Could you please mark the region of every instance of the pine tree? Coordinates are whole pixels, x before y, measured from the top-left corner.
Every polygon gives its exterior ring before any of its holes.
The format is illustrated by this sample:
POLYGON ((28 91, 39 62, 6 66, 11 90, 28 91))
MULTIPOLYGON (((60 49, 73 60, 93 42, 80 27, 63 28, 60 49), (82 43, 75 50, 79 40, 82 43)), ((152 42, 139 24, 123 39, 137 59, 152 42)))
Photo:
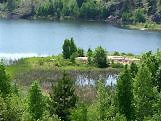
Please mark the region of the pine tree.
POLYGON ((72 40, 65 39, 64 42, 62 49, 63 49, 63 53, 64 59, 70 59, 71 55, 77 52, 77 48, 74 42, 73 38, 70 39, 72 40))
POLYGON ((2 65, 0 65, 0 91, 1 93, 3 98, 7 97, 7 96, 11 91, 11 82, 8 75, 6 74, 5 67, 2 65))
POLYGON ((74 42, 74 40, 75 39, 71 38, 70 43, 70 57, 73 53, 77 52, 77 48, 74 42))
POLYGON ((64 42, 62 49, 63 49, 63 53, 64 59, 69 59, 71 55, 70 52, 70 41, 67 39, 65 39, 64 42))
POLYGON ((143 117, 152 116, 153 111, 152 108, 153 103, 154 99, 153 87, 151 83, 152 76, 150 75, 152 75, 149 70, 149 69, 146 65, 142 64, 140 68, 136 77, 134 81, 134 93, 136 109, 136 116, 138 121, 141 121, 145 118, 143 117))
POLYGON ((78 57, 84 57, 84 50, 80 48, 77 49, 78 57))
POLYGON ((55 87, 54 85, 52 89, 51 100, 51 115, 53 114, 57 114, 60 119, 61 117, 61 120, 66 121, 70 121, 70 114, 71 116, 70 110, 75 107, 76 102, 77 100, 77 96, 75 94, 74 82, 66 76, 68 75, 64 73, 63 78, 60 80, 59 80, 57 85, 55 87))
POLYGON ((104 49, 100 46, 96 48, 95 51, 94 59, 96 66, 101 67, 99 68, 104 68, 108 67, 107 60, 107 55, 104 49))
POLYGON ((89 48, 87 52, 88 62, 89 66, 90 64, 91 66, 92 62, 93 51, 89 48))
POLYGON ((82 4, 83 4, 84 0, 76 0, 79 8, 81 8, 82 4))
POLYGON ((159 93, 160 91, 161 93, 161 66, 157 71, 156 73, 155 80, 156 85, 159 93))
POLYGON ((117 81, 117 92, 118 108, 120 113, 124 115, 125 115, 125 116, 129 121, 133 119, 135 117, 133 117, 134 112, 133 101, 134 103, 133 93, 132 82, 132 78, 130 73, 127 67, 127 65, 126 65, 123 72, 120 75, 118 80, 117 81))
POLYGON ((98 81, 98 88, 97 93, 98 97, 97 95, 98 107, 98 109, 97 109, 99 113, 99 117, 100 121, 104 121, 107 117, 107 114, 106 113, 110 106, 110 101, 106 88, 103 80, 99 80, 101 81, 98 81))
POLYGON ((33 120, 37 120, 42 118, 44 110, 44 106, 45 106, 44 102, 44 98, 42 94, 41 90, 39 86, 39 84, 36 80, 35 83, 34 81, 29 92, 29 103, 28 101, 29 105, 29 111, 31 115, 32 119, 33 120))
POLYGON ((135 77, 138 71, 138 68, 136 64, 135 63, 131 63, 130 67, 130 71, 132 78, 136 78, 135 77))

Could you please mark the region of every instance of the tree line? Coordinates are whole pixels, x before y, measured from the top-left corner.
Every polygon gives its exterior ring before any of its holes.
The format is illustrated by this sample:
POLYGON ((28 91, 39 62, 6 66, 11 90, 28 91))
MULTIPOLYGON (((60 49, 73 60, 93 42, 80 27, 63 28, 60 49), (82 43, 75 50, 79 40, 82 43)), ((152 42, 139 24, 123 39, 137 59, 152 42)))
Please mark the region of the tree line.
MULTIPOLYGON (((98 67, 103 68, 109 67, 109 61, 107 59, 107 53, 105 49, 100 46, 98 46, 95 50, 94 52, 90 47, 88 50, 86 55, 88 58, 88 65, 94 65, 98 67)), ((70 39, 65 39, 64 42, 63 47, 62 45, 63 53, 62 51, 64 59, 70 59, 72 63, 76 63, 75 62, 76 57, 84 57, 85 55, 85 51, 81 48, 77 48, 76 44, 74 43, 74 39, 72 38, 70 39)))
POLYGON ((24 9, 23 5, 24 6, 30 4, 30 7, 34 8, 34 16, 47 16, 45 17, 51 16, 57 18, 70 18, 77 19, 98 20, 107 20, 110 16, 110 19, 112 15, 112 21, 118 22, 118 21, 125 24, 138 23, 152 22, 156 23, 160 23, 161 21, 161 0, 67 0, 69 1, 63 0, 44 0, 46 1, 40 0, 1 0, 2 3, 8 3, 4 10, 10 9, 9 10, 13 11, 16 9, 24 9))

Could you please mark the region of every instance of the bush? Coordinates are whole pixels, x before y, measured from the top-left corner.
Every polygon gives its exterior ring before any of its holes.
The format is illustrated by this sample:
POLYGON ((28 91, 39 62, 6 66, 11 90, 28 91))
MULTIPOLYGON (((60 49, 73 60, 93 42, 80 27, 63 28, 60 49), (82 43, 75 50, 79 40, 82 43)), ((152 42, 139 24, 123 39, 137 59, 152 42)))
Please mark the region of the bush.
POLYGON ((145 18, 144 13, 144 9, 136 9, 135 14, 135 22, 140 22, 144 23, 146 21, 145 18))
POLYGON ((113 68, 123 68, 125 66, 123 64, 119 63, 112 63, 111 66, 113 68))

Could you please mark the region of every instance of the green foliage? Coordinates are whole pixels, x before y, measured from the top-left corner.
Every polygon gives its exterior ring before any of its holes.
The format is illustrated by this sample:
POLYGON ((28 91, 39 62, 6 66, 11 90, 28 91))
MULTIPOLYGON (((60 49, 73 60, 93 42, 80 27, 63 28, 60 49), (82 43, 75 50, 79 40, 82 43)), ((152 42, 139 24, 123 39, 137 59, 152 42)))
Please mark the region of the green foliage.
POLYGON ((127 12, 123 12, 122 16, 122 20, 125 22, 127 22, 127 23, 132 21, 131 18, 131 14, 127 12))
POLYGON ((153 92, 153 87, 151 83, 152 75, 149 70, 147 66, 145 65, 141 65, 141 67, 140 67, 137 75, 134 82, 134 91, 136 107, 136 116, 139 121, 144 119, 144 117, 152 116, 153 113, 152 106, 155 100, 154 101, 155 97, 153 96, 155 96, 153 92))
POLYGON ((76 52, 77 52, 77 48, 74 42, 73 38, 71 38, 70 43, 70 55, 71 55, 76 52))
POLYGON ((80 48, 77 49, 78 57, 84 57, 84 50, 80 48))
POLYGON ((84 0, 76 0, 79 8, 81 8, 82 4, 83 4, 84 0))
POLYGON ((151 82, 154 86, 159 86, 156 84, 159 84, 159 80, 160 81, 158 76, 158 81, 156 77, 157 71, 159 72, 159 62, 156 56, 152 54, 151 50, 150 52, 147 52, 147 53, 143 55, 142 59, 142 63, 146 65, 147 66, 149 71, 150 71, 151 75, 151 79, 152 77, 151 82))
POLYGON ((78 105, 80 107, 75 108, 72 112, 71 117, 71 121, 87 121, 88 120, 87 117, 87 106, 84 104, 78 105))
POLYGON ((77 52, 77 48, 74 42, 73 38, 70 39, 72 40, 65 39, 64 42, 62 49, 63 49, 63 53, 64 59, 69 59, 73 53, 77 52))
POLYGON ((95 49, 94 61, 96 65, 97 66, 101 68, 105 68, 109 66, 107 62, 107 55, 104 49, 100 46, 95 49))
POLYGON ((97 93, 98 97, 97 95, 97 101, 98 105, 97 110, 99 114, 98 117, 99 115, 99 120, 102 121, 106 120, 107 118, 109 121, 110 117, 109 112, 111 111, 109 111, 111 104, 111 99, 108 97, 110 97, 107 92, 107 89, 106 88, 103 80, 99 80, 101 81, 98 81, 98 88, 97 93))
POLYGON ((36 120, 41 119, 43 115, 44 109, 45 103, 44 105, 45 101, 44 103, 44 98, 42 94, 41 90, 39 86, 39 84, 36 80, 32 85, 29 93, 29 103, 28 101, 29 105, 28 103, 29 107, 29 111, 32 118, 32 120, 36 120))
POLYGON ((71 109, 73 109, 74 108, 77 101, 77 96, 75 94, 74 82, 71 79, 70 80, 64 72, 63 78, 60 80, 59 80, 57 85, 55 87, 54 85, 52 89, 51 100, 51 110, 50 108, 51 115, 56 114, 62 119, 60 120, 69 121, 70 121, 71 109))
POLYGON ((130 120, 134 119, 134 105, 133 107, 134 103, 133 105, 134 101, 133 95, 132 82, 132 78, 130 73, 127 67, 127 65, 126 65, 123 72, 121 73, 117 82, 117 92, 118 108, 120 113, 124 115, 126 116, 124 117, 128 118, 126 119, 130 121, 130 120))
POLYGON ((70 61, 73 63, 75 63, 75 58, 78 57, 78 53, 77 52, 73 53, 70 57, 70 61))
POLYGON ((5 121, 7 116, 8 110, 7 112, 7 107, 4 99, 0 96, 0 119, 1 121, 5 121))
POLYGON ((130 67, 130 71, 132 78, 136 78, 135 77, 138 71, 138 67, 137 67, 136 63, 131 63, 130 67))
POLYGON ((88 62, 89 65, 91 65, 93 61, 92 58, 93 60, 92 56, 93 58, 93 51, 89 48, 87 52, 88 62))
POLYGON ((144 9, 136 9, 135 14, 135 22, 145 23, 143 22, 147 21, 145 19, 144 13, 144 9))
POLYGON ((11 82, 8 75, 6 74, 5 67, 2 65, 0 65, 0 91, 2 95, 2 97, 6 97, 7 95, 11 93, 11 82))
POLYGON ((88 1, 84 2, 80 10, 80 17, 92 19, 96 19, 96 17, 99 13, 98 7, 96 3, 95 2, 91 0, 86 0, 88 1))
POLYGON ((120 53, 118 51, 114 51, 112 55, 115 56, 120 56, 120 53))
POLYGON ((117 113, 113 120, 114 121, 127 121, 126 117, 124 115, 117 113))
POLYGON ((120 63, 116 63, 112 62, 111 65, 112 68, 123 68, 124 66, 124 65, 120 63))
POLYGON ((161 66, 157 71, 155 77, 155 86, 157 86, 159 92, 161 92, 161 66))

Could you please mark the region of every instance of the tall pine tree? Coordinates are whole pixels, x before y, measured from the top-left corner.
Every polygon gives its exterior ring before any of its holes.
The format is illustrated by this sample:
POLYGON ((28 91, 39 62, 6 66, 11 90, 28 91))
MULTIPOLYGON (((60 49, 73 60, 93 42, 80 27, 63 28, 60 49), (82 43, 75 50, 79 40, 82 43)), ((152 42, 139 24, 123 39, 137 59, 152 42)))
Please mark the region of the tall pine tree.
POLYGON ((117 92, 118 106, 119 112, 124 115, 125 115, 128 121, 132 120, 134 117, 134 108, 133 103, 134 103, 132 83, 132 78, 127 66, 128 65, 126 65, 123 72, 120 75, 118 80, 117 81, 117 92))
POLYGON ((63 78, 60 80, 59 80, 57 85, 55 87, 54 85, 52 89, 51 100, 51 115, 53 114, 57 114, 61 120, 66 121, 70 121, 70 114, 71 116, 70 110, 75 107, 76 102, 77 100, 77 96, 75 94, 74 82, 70 79, 68 78, 66 73, 64 73, 63 78))
POLYGON ((39 86, 39 84, 36 80, 35 82, 33 82, 32 86, 29 92, 29 103, 28 101, 29 105, 29 111, 32 118, 32 120, 38 120, 38 119, 40 120, 42 118, 44 110, 45 103, 44 102, 44 98, 42 94, 41 90, 39 86))
POLYGON ((144 117, 151 116, 152 116, 153 113, 152 106, 154 102, 154 97, 153 88, 152 81, 151 83, 152 76, 151 72, 150 72, 148 67, 146 65, 142 64, 134 81, 134 93, 136 109, 136 116, 138 121, 143 121, 144 117))
POLYGON ((1 93, 3 98, 7 97, 7 96, 11 91, 11 82, 8 75, 6 74, 5 67, 2 65, 0 65, 0 93, 1 93))

